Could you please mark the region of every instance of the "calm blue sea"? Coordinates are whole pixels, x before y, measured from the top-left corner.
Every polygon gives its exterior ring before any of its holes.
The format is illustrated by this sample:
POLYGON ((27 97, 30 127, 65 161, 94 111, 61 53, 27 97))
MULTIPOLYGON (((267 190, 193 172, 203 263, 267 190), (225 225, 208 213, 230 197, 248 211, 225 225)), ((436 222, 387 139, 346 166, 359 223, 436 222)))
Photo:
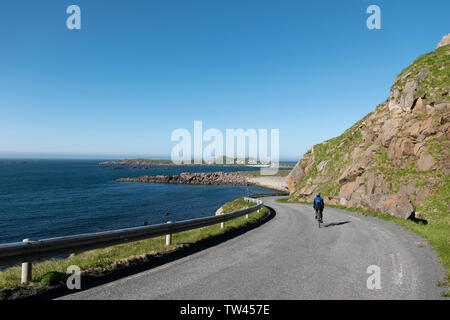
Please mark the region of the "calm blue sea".
POLYGON ((127 227, 141 226, 145 222, 153 224, 214 215, 215 211, 225 202, 250 193, 272 193, 272 190, 256 187, 234 186, 171 185, 117 182, 113 180, 122 177, 137 177, 142 175, 179 174, 183 172, 202 172, 256 170, 255 168, 243 167, 201 166, 155 166, 145 170, 126 168, 115 170, 109 167, 98 166, 99 160, 0 160, 0 244, 21 241, 25 238, 41 239, 53 237, 108 230, 127 227), (165 216, 163 212, 170 212, 169 216, 165 216))

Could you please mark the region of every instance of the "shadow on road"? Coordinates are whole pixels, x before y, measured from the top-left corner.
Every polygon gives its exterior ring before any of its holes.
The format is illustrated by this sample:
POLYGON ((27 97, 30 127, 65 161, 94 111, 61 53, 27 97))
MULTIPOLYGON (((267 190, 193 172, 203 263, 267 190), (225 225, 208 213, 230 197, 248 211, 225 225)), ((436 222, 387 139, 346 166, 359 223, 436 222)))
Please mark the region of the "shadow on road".
POLYGON ((343 225, 352 222, 350 221, 344 221, 342 222, 334 222, 322 225, 324 226, 322 227, 331 227, 343 225))
POLYGON ((43 293, 33 296, 22 298, 25 300, 43 300, 52 299, 66 295, 82 291, 130 276, 165 264, 217 245, 241 235, 262 225, 270 221, 277 215, 273 208, 266 206, 270 212, 268 216, 260 221, 250 225, 240 228, 231 230, 224 234, 216 236, 210 239, 202 240, 180 249, 163 255, 154 257, 151 261, 144 262, 138 265, 131 266, 127 268, 118 270, 108 274, 97 276, 85 275, 82 279, 82 289, 74 291, 68 290, 65 286, 52 289, 48 292, 43 293))

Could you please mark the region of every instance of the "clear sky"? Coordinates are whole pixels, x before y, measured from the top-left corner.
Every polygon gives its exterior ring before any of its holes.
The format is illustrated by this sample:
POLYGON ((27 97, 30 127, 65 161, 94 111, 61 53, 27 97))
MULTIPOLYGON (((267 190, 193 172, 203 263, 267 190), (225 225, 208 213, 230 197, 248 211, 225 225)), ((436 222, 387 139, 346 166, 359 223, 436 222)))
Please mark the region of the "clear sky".
POLYGON ((343 1, 229 0, 120 0, 110 1, 60 0, 46 1, 2 1, 0 13, 0 150, 1 156, 83 156, 116 157, 139 156, 168 157, 174 144, 170 139, 171 132, 179 127, 193 131, 193 120, 202 120, 204 128, 280 129, 280 153, 282 159, 296 160, 314 144, 338 135, 386 99, 395 77, 419 55, 434 50, 442 36, 450 32, 450 1, 379 1, 347 0, 343 1), (66 26, 66 7, 76 3, 81 9, 81 30, 68 30, 66 26), (381 9, 381 30, 369 30, 366 26, 366 7, 376 3, 381 9))

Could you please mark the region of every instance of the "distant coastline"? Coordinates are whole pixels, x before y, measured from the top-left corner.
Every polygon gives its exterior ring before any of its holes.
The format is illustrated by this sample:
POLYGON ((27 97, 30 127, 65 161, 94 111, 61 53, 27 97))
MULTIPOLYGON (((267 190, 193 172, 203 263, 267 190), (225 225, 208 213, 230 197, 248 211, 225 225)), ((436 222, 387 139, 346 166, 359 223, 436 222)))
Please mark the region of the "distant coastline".
MULTIPOLYGON (((218 159, 206 161, 204 159, 201 163, 197 163, 193 160, 186 163, 181 163, 179 164, 167 159, 157 160, 140 158, 132 159, 126 159, 100 162, 99 165, 102 166, 113 166, 117 167, 122 166, 177 166, 181 165, 186 166, 192 165, 193 166, 219 165, 228 166, 241 166, 262 167, 266 167, 271 165, 267 163, 263 163, 259 161, 252 160, 248 158, 244 159, 237 159, 231 160, 225 157, 222 159, 218 159)), ((293 168, 296 163, 294 162, 281 162, 278 164, 280 168, 293 168)))

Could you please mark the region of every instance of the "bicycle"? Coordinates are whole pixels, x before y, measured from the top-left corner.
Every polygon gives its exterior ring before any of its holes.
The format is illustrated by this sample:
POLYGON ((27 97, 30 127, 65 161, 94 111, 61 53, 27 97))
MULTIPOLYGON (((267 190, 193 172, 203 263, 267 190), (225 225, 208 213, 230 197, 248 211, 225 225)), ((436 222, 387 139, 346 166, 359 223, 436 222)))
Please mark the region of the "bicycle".
POLYGON ((323 214, 321 209, 316 209, 316 219, 318 222, 318 227, 321 228, 321 224, 323 224, 323 214))

